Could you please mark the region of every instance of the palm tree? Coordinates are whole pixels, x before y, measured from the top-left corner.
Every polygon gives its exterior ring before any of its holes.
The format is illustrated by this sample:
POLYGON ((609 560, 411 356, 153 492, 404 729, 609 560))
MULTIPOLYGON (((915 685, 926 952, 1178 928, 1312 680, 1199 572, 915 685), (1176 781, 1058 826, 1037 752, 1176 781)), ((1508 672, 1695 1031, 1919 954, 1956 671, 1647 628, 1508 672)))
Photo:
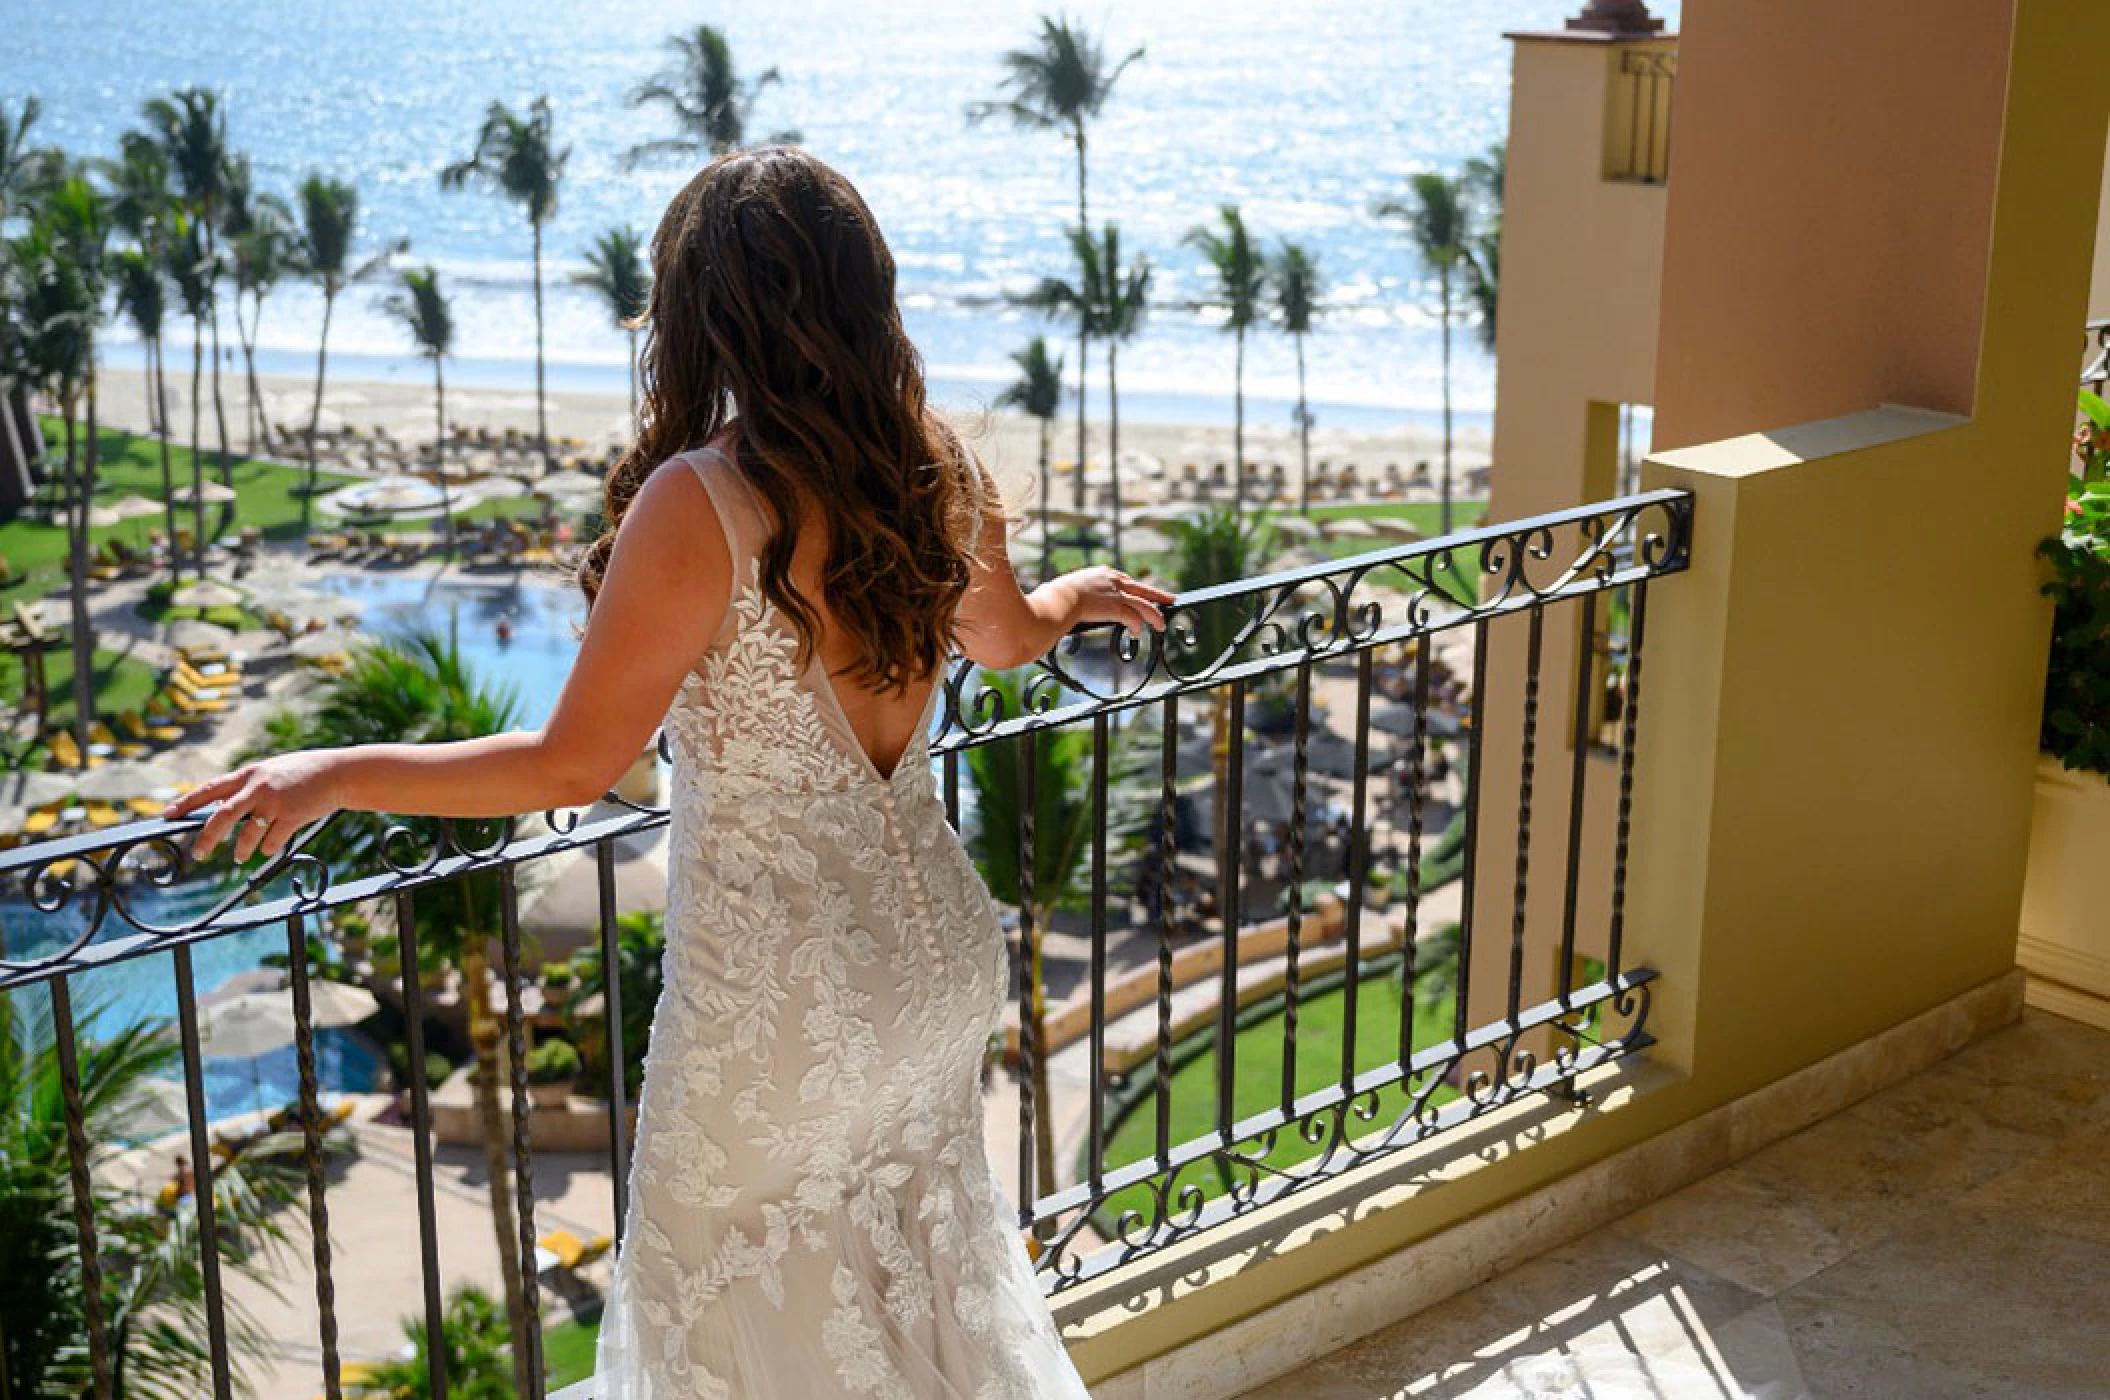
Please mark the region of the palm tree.
POLYGON ((1109 401, 1109 464, 1112 499, 1112 544, 1116 567, 1125 567, 1122 531, 1119 443, 1120 429, 1117 367, 1119 347, 1138 335, 1146 316, 1153 269, 1148 257, 1138 256, 1125 268, 1121 265, 1118 227, 1110 223, 1104 227, 1099 254, 1099 333, 1106 340, 1109 401))
POLYGON ((290 208, 275 195, 253 193, 249 158, 240 155, 230 160, 230 191, 226 217, 238 337, 244 358, 248 400, 246 419, 250 454, 270 445, 270 428, 256 371, 255 354, 264 301, 290 269, 297 250, 290 208), (242 297, 250 298, 246 319, 242 297))
POLYGON ((435 473, 440 489, 446 539, 451 544, 455 533, 446 475, 446 424, 443 367, 444 358, 451 352, 454 332, 451 303, 441 289, 436 270, 429 265, 421 269, 406 269, 400 275, 400 289, 385 299, 383 308, 407 330, 420 355, 432 362, 436 399, 435 473))
MULTIPOLYGON (((1262 514, 1246 519, 1237 509, 1214 507, 1170 524, 1175 546, 1167 575, 1181 594, 1253 576, 1275 550, 1276 533, 1262 514)), ((1241 646, 1252 615, 1249 602, 1233 599, 1187 608, 1181 614, 1179 672, 1184 673, 1216 668, 1241 646)), ((1207 692, 1211 718, 1213 787, 1212 840, 1219 870, 1227 873, 1239 831, 1228 803, 1227 774, 1231 742, 1229 686, 1215 686, 1207 692)), ((1166 647, 1174 647, 1174 632, 1168 628, 1166 647)), ((1238 911, 1226 909, 1225 919, 1235 918, 1238 911)))
MULTIPOLYGON (((740 80, 728 41, 719 29, 704 23, 689 33, 670 36, 666 43, 676 56, 669 68, 633 89, 628 100, 632 107, 664 106, 672 118, 679 135, 640 143, 627 151, 624 164, 632 166, 652 156, 676 154, 692 158, 723 155, 746 145, 746 129, 761 93, 782 80, 774 66, 748 81, 740 80)), ((801 138, 797 131, 780 131, 767 138, 771 144, 796 144, 801 138)))
MULTIPOLYGON (((1004 54, 1003 98, 972 104, 967 111, 971 123, 1005 116, 1021 129, 1064 132, 1070 138, 1076 158, 1077 230, 1090 229, 1087 190, 1087 122, 1098 116, 1121 75, 1145 54, 1140 46, 1109 66, 1102 43, 1066 18, 1042 15, 1034 44, 1004 54)), ((1089 328, 1080 323, 1078 331, 1079 361, 1075 509, 1084 509, 1084 466, 1086 454, 1089 328)))
MULTIPOLYGON (((492 687, 472 671, 454 641, 429 632, 362 646, 342 673, 327 679, 300 711, 276 714, 266 722, 265 745, 276 751, 387 741, 432 742, 480 737, 512 728, 518 713, 517 695, 510 687, 492 687)), ((519 1394, 531 1394, 525 1370, 531 1355, 521 1269, 512 1197, 508 1187, 508 1142, 498 1101, 500 1027, 491 1006, 488 950, 500 908, 501 892, 494 876, 483 874, 442 881, 419 894, 415 931, 422 955, 460 970, 476 1067, 472 1083, 482 1134, 492 1224, 501 1263, 519 1394)), ((445 839, 446 825, 430 818, 392 822, 370 814, 340 813, 310 841, 307 849, 334 868, 378 868, 389 827, 405 825, 422 841, 437 845, 445 839)))
POLYGON ((1411 177, 1409 201, 1380 201, 1374 208, 1375 215, 1403 223, 1426 271, 1437 277, 1442 351, 1443 441, 1441 531, 1450 534, 1453 518, 1453 420, 1451 391, 1452 329, 1455 313, 1455 280, 1469 268, 1474 235, 1472 210, 1463 179, 1423 171, 1411 177))
POLYGON ((317 437, 324 397, 328 342, 335 302, 347 285, 370 276, 385 267, 390 257, 408 246, 402 239, 355 269, 350 260, 359 216, 359 199, 355 187, 314 171, 302 183, 296 193, 300 210, 293 260, 300 274, 316 282, 323 297, 323 315, 318 341, 315 389, 307 435, 306 479, 302 497, 302 529, 308 528, 318 472, 317 437))
POLYGON ((1260 318, 1266 282, 1265 261, 1249 236, 1238 207, 1227 204, 1220 209, 1221 231, 1204 224, 1191 229, 1184 241, 1202 253, 1216 280, 1215 294, 1201 303, 1202 308, 1220 310, 1225 316, 1224 329, 1235 336, 1234 401, 1234 515, 1242 515, 1245 491, 1243 371, 1246 332, 1260 318))
MULTIPOLYGON (((47 998, 0 998, 0 1238, 7 1239, 10 1260, 39 1264, 0 1271, 0 1387, 12 1396, 91 1393, 86 1315, 68 1179, 67 1131, 56 1033, 47 998)), ((92 1203, 104 1281, 103 1304, 117 1400, 210 1393, 211 1359, 204 1344, 206 1299, 194 1213, 163 1214, 101 1184, 92 1203)), ((267 1157, 289 1146, 286 1136, 276 1134, 213 1168, 212 1190, 222 1265, 267 1288, 283 1267, 281 1211, 295 1197, 294 1177, 267 1157)), ((123 1142, 144 1085, 180 1073, 179 1047, 165 1023, 142 1021, 79 1040, 76 1051, 82 1129, 90 1143, 123 1142)), ((237 1376, 272 1346, 267 1335, 230 1297, 223 1303, 237 1376)), ((75 1004, 76 1027, 101 1025, 100 1008, 75 1004)))
MULTIPOLYGON (((218 455, 222 484, 232 490, 232 465, 220 375, 221 356, 217 314, 218 280, 223 271, 217 242, 226 214, 231 176, 225 117, 217 92, 192 87, 179 90, 169 98, 148 100, 142 111, 150 132, 161 143, 179 191, 203 237, 204 264, 208 270, 206 310, 210 343, 212 392, 218 436, 218 455)), ((222 508, 222 524, 232 516, 232 503, 222 508)))
MULTIPOLYGON (((1042 930, 1052 911, 1075 900, 1093 842, 1092 733, 1080 727, 1039 733, 1032 741, 1033 851, 1029 876, 1020 841, 1026 815, 1025 766, 1019 738, 982 745, 967 752, 966 765, 974 791, 976 820, 969 849, 994 898, 1024 910, 1028 900, 1042 930)), ((1106 835, 1109 867, 1122 864, 1122 856, 1139 842, 1154 805, 1154 789, 1140 781, 1132 727, 1113 728, 1108 756, 1106 835)), ((1039 1192, 1050 1193, 1057 1187, 1047 1065, 1046 1003, 1041 941, 1036 939, 1029 951, 1027 1021, 1036 1051, 1029 1066, 1035 1105, 1035 1150, 1039 1192)), ((984 672, 979 682, 995 695, 1002 717, 1028 714, 1029 670, 984 672)))
POLYGON ((1039 460, 1039 498, 1041 545, 1040 576, 1044 580, 1052 575, 1051 561, 1052 545, 1047 514, 1050 494, 1050 441, 1053 419, 1060 409, 1062 394, 1062 358, 1050 358, 1046 337, 1037 335, 1024 348, 1010 356, 1021 376, 996 396, 996 406, 1016 408, 1038 422, 1039 460))
POLYGON ((1482 229, 1472 240, 1467 261, 1468 295, 1473 305, 1474 321, 1483 348, 1492 353, 1496 346, 1496 328, 1499 294, 1500 239, 1506 181, 1506 142, 1495 142, 1484 156, 1468 159, 1465 168, 1465 186, 1479 200, 1482 229))
MULTIPOLYGON (((154 283, 160 287, 159 264, 163 257, 164 226, 174 207, 165 154, 151 138, 139 132, 125 132, 120 138, 118 158, 98 163, 108 190, 109 209, 114 228, 128 236, 155 273, 154 283)), ((165 439, 168 432, 165 396, 157 394, 160 345, 141 334, 146 358, 144 378, 150 428, 165 439)))
POLYGON ((157 435, 172 580, 177 574, 176 533, 176 510, 167 419, 167 401, 162 346, 167 305, 167 283, 162 252, 145 247, 120 251, 112 261, 117 310, 129 320, 145 348, 151 420, 159 422, 157 435))
POLYGON ((1316 258, 1302 245, 1284 240, 1268 269, 1268 279, 1273 298, 1275 316, 1282 329, 1292 336, 1295 347, 1298 381, 1296 418, 1300 437, 1300 509, 1308 515, 1310 508, 1310 430, 1312 423, 1306 388, 1305 336, 1312 331, 1324 287, 1316 258))
POLYGON ((29 145, 29 134, 41 117, 41 102, 32 95, 24 98, 19 109, 11 116, 4 105, 0 105, 0 224, 4 224, 21 206, 30 190, 39 162, 39 153, 29 145))
MULTIPOLYGON (((200 578, 204 573, 206 541, 202 487, 204 458, 200 423, 205 323, 214 279, 214 263, 208 255, 199 223, 186 212, 178 211, 171 223, 166 248, 166 269, 193 330, 191 378, 189 398, 192 475, 193 565, 200 578)), ((169 543, 173 556, 178 543, 172 530, 169 543)))
POLYGON ((461 189, 473 180, 496 190, 523 208, 531 226, 536 337, 536 384, 538 440, 546 471, 553 467, 548 433, 545 376, 542 259, 543 227, 556 212, 559 186, 570 151, 553 145, 553 118, 547 96, 535 98, 523 119, 502 102, 491 103, 470 158, 445 167, 439 176, 444 189, 461 189))
POLYGON ((1153 273, 1149 260, 1141 257, 1125 268, 1121 263, 1118 227, 1109 223, 1097 241, 1082 229, 1070 230, 1071 247, 1079 268, 1075 282, 1045 277, 1035 290, 1020 298, 1021 304, 1074 319, 1083 333, 1105 339, 1108 345, 1109 437, 1112 504, 1112 548, 1117 565, 1123 561, 1119 467, 1118 347, 1138 334, 1147 313, 1147 299, 1153 273))
POLYGON ((585 257, 590 271, 575 276, 576 283, 590 288, 602 298, 616 327, 628 336, 629 403, 633 420, 637 411, 638 385, 638 355, 637 332, 650 300, 651 276, 642 253, 643 239, 636 229, 626 226, 604 232, 585 257))
POLYGON ((101 322, 107 273, 108 214, 101 198, 84 177, 74 176, 43 196, 28 231, 11 248, 19 283, 22 359, 60 409, 65 439, 65 497, 76 738, 84 753, 90 744, 89 730, 94 721, 94 625, 88 609, 89 523, 99 456, 96 387, 96 335, 101 322), (85 451, 79 421, 85 407, 85 451))

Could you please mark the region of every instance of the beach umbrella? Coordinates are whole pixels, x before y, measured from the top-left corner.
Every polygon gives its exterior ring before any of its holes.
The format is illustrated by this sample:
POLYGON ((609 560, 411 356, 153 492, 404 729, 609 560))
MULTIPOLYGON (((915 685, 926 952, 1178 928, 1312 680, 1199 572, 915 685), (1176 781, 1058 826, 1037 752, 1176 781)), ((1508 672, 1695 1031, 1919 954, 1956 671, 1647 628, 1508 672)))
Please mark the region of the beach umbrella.
POLYGON ((1322 531, 1317 523, 1300 515, 1280 514, 1269 517, 1268 526, 1281 535, 1298 540, 1314 540, 1320 538, 1322 531))
POLYGON ((376 1014, 380 1006, 375 996, 364 988, 329 980, 314 980, 310 985, 311 1022, 315 1027, 340 1027, 354 1025, 376 1014))
POLYGON ((1398 517, 1379 516, 1368 518, 1368 524, 1379 534, 1402 542, 1413 543, 1426 538, 1425 534, 1408 521, 1398 517))
POLYGON ((252 1059, 294 1043, 297 1029, 288 997, 278 993, 255 992, 243 994, 200 1008, 200 1048, 205 1055, 217 1058, 252 1059))
POLYGON ((123 801, 173 786, 173 775, 149 762, 112 762, 83 774, 73 783, 73 791, 78 797, 103 801, 123 801))
POLYGON ((235 491, 217 482, 206 481, 178 493, 175 499, 180 505, 193 505, 202 502, 206 504, 225 504, 235 502, 238 497, 235 491))
POLYGON ((211 580, 198 580, 179 589, 172 595, 171 601, 175 606, 206 609, 238 605, 245 600, 246 595, 226 584, 211 580))
MULTIPOLYGON (((546 956, 563 956, 598 937, 600 905, 597 859, 593 847, 584 847, 532 862, 524 874, 518 914, 519 924, 540 937, 546 956)), ((664 829, 618 837, 613 841, 615 906, 618 912, 663 912, 666 902, 668 838, 664 829)))
POLYGON ((106 528, 120 523, 126 518, 107 506, 98 505, 90 507, 87 517, 87 525, 92 528, 106 528))
POLYGON ((204 647, 226 647, 234 634, 232 629, 202 619, 184 618, 169 624, 165 637, 167 644, 175 648, 204 647))
POLYGON ((109 503, 105 507, 121 519, 163 515, 165 508, 161 502, 136 494, 129 494, 109 503))
POLYGON ((1361 517, 1342 516, 1326 518, 1319 524, 1320 533, 1327 538, 1372 539, 1378 537, 1378 532, 1371 522, 1361 517))
POLYGON ((38 770, 16 770, 0 773, 0 803, 11 808, 34 808, 62 799, 75 791, 75 782, 69 775, 38 770))
MULTIPOLYGON (((1069 528, 1098 525, 1101 517, 1092 513, 1051 506, 1045 512, 1045 518, 1049 526, 1056 528, 1069 528)), ((1037 523, 1044 513, 1037 507, 1031 507, 1028 512, 1037 523)))
POLYGON ((531 494, 555 500, 574 500, 597 499, 603 494, 604 484, 602 478, 590 473, 567 469, 550 473, 532 482, 531 494))
POLYGON ((320 660, 348 653, 358 638, 343 632, 331 630, 304 631, 286 644, 286 651, 293 656, 309 660, 320 660))
POLYGON ((520 478, 502 475, 489 475, 477 479, 473 484, 474 491, 480 499, 514 498, 528 495, 532 492, 529 484, 520 478))
POLYGON ((146 1142, 186 1129, 189 1122, 187 1095, 183 1085, 174 1081, 156 1078, 146 1078, 138 1081, 116 1108, 114 1116, 121 1125, 124 1137, 134 1144, 146 1142))

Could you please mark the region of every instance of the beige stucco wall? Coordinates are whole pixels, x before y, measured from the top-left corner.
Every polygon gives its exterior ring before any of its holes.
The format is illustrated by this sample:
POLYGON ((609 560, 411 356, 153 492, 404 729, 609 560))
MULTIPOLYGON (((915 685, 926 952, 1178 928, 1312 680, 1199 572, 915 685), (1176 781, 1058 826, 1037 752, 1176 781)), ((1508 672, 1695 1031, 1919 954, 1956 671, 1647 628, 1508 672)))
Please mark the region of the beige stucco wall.
POLYGON ((2097 226, 2097 239, 2090 300, 2090 319, 2110 319, 2110 162, 2105 163, 2097 226))
POLYGON ((1666 308, 1659 343, 1655 445, 1670 448, 1727 437, 1754 427, 1819 419, 1893 401, 1949 412, 1969 412, 1985 297, 1984 267, 2007 74, 1985 56, 2004 51, 2011 6, 1981 0, 1921 0, 1905 24, 1894 5, 1851 3, 1812 7, 1726 6, 1684 36, 1677 120, 1679 152, 1709 150, 1715 158, 1680 160, 1665 243, 1666 308), (1739 72, 1770 75, 1776 82, 1730 81, 1739 72))

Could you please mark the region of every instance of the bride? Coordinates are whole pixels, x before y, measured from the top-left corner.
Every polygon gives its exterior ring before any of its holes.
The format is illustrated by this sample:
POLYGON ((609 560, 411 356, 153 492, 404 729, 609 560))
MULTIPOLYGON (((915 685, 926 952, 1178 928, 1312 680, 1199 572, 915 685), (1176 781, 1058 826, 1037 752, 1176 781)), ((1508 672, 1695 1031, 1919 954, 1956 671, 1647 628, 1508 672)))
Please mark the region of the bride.
POLYGON ((677 194, 656 231, 639 437, 606 483, 607 533, 583 557, 590 620, 561 698, 543 728, 450 744, 369 746, 276 755, 199 786, 169 808, 171 817, 213 807, 194 840, 201 855, 231 838, 236 858, 278 854, 300 828, 342 808, 471 818, 586 804, 607 790, 663 722, 675 755, 664 986, 650 1035, 626 1236, 599 1336, 598 1400, 867 1396, 893 1400, 1081 1400, 1086 1392, 1059 1339, 985 1151, 977 1066, 1003 1004, 1008 958, 995 907, 943 814, 926 748, 935 697, 954 649, 988 667, 1019 666, 1086 621, 1159 629, 1168 594, 1103 566, 1069 573, 1022 592, 1006 557, 1006 520, 990 477, 928 407, 920 362, 899 321, 893 259, 865 203, 841 175, 802 151, 771 147, 717 159, 677 194))

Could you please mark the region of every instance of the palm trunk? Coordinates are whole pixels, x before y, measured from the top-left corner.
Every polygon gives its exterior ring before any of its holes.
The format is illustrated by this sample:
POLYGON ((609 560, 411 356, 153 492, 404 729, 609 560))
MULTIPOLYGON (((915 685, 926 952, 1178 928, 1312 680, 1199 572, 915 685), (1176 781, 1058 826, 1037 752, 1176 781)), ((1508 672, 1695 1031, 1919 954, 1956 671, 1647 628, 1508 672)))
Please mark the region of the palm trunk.
POLYGON ((1246 469, 1243 440, 1244 423, 1243 374, 1245 339, 1245 327, 1241 324, 1235 331, 1234 398, 1234 518, 1241 519, 1243 515, 1246 481, 1246 469))
POLYGON ((542 272, 542 230, 539 222, 531 220, 533 251, 533 281, 536 336, 536 387, 538 438, 545 474, 553 469, 547 421, 544 338, 544 302, 542 272))
MULTIPOLYGON (((1034 1053, 1030 1073, 1035 1109, 1035 1165, 1039 1195, 1052 1194, 1056 1189, 1052 1102, 1048 1066, 1043 944, 1045 933, 1035 939, 1031 959, 1032 995, 1030 1000, 1034 1053)), ((1048 1220, 1043 1227, 1042 1236, 1053 1233, 1056 1222, 1048 1220)), ((1021 1204, 1031 1205, 1031 1199, 1021 1204)))
MULTIPOLYGON (((1078 411, 1076 467, 1072 507, 1080 513, 1086 510, 1085 472, 1087 444, 1088 358, 1089 334, 1086 313, 1080 308, 1079 317, 1078 411)), ((1078 226, 1080 233, 1088 235, 1086 131, 1080 118, 1072 124, 1077 166, 1078 226)))
MULTIPOLYGON (((490 1006, 488 965, 482 948, 483 936, 472 932, 465 939, 461 970, 464 980, 475 1065, 473 1084, 483 1142, 488 1195, 501 1269, 505 1306, 510 1325, 516 1386, 520 1395, 532 1394, 527 1373, 531 1339, 527 1336, 519 1237, 511 1190, 506 1129, 499 1098, 499 1029, 490 1006)), ((408 968, 405 975, 417 976, 416 968, 408 968)))
POLYGON ((149 433, 166 436, 165 420, 155 401, 155 365, 156 357, 155 342, 153 338, 143 338, 145 357, 142 391, 147 403, 147 420, 149 433))
POLYGON ((172 583, 179 577, 179 558, 176 548, 177 519, 174 492, 168 426, 168 408, 163 353, 159 337, 154 341, 153 360, 154 395, 163 427, 158 440, 165 515, 166 547, 172 583))
MULTIPOLYGON (((69 595, 73 665, 72 689, 75 706, 74 736, 85 761, 90 743, 89 727, 93 720, 93 643, 87 616, 87 506, 74 396, 68 393, 62 401, 66 462, 69 595)), ((94 431, 91 390, 89 436, 92 442, 94 431)))
POLYGON ((302 532, 305 536, 310 526, 312 503, 318 479, 318 453, 317 436, 323 403, 327 356, 327 342, 337 290, 333 282, 326 279, 324 285, 324 311, 318 348, 315 388, 308 433, 305 489, 302 496, 301 513, 302 532))
POLYGON ((637 333, 633 330, 628 333, 629 350, 628 363, 629 406, 633 435, 637 426, 638 390, 638 354, 637 333))
POLYGON ((256 367, 256 342, 260 332, 262 297, 255 294, 252 301, 252 317, 246 329, 240 327, 240 309, 237 301, 238 328, 241 332, 249 406, 249 455, 256 456, 260 447, 269 448, 270 434, 262 399, 256 367))
POLYGON ((1052 417, 1039 419, 1039 461, 1041 546, 1040 579, 1044 583, 1052 574, 1052 545, 1049 533, 1049 518, 1050 469, 1052 417))
MULTIPOLYGON (((225 411, 221 374, 222 349, 219 335, 217 278, 208 287, 208 306, 212 361, 211 381, 218 442, 218 454, 221 483, 231 491, 233 486, 230 442, 225 411)), ((230 500, 221 506, 219 529, 224 530, 233 518, 234 503, 230 500)), ((212 230, 207 226, 207 260, 209 266, 217 267, 212 230)))
POLYGON ((1109 389, 1109 453, 1113 555, 1116 568, 1125 569, 1122 535, 1121 498, 1119 467, 1119 429, 1117 375, 1117 341, 1110 336, 1108 344, 1107 374, 1109 389))
POLYGON ((1447 264, 1440 275, 1443 445, 1442 465, 1441 533, 1447 536, 1453 532, 1453 442, 1451 384, 1451 330, 1452 314, 1450 269, 1447 264))
POLYGON ((202 579, 205 573, 205 536, 202 488, 204 478, 201 421, 202 397, 202 319, 194 316, 193 369, 190 398, 193 495, 193 561, 196 575, 202 579))
POLYGON ((436 399, 436 424, 435 457, 436 472, 442 499, 445 549, 451 550, 455 536, 455 528, 452 515, 451 498, 446 475, 446 423, 442 361, 435 355, 434 364, 436 399))
POLYGON ((1299 332, 1294 338, 1296 351, 1298 382, 1298 419, 1300 438, 1300 483, 1301 511, 1308 516, 1311 508, 1310 493, 1310 426, 1311 422, 1306 391, 1306 368, 1303 333, 1299 332))

